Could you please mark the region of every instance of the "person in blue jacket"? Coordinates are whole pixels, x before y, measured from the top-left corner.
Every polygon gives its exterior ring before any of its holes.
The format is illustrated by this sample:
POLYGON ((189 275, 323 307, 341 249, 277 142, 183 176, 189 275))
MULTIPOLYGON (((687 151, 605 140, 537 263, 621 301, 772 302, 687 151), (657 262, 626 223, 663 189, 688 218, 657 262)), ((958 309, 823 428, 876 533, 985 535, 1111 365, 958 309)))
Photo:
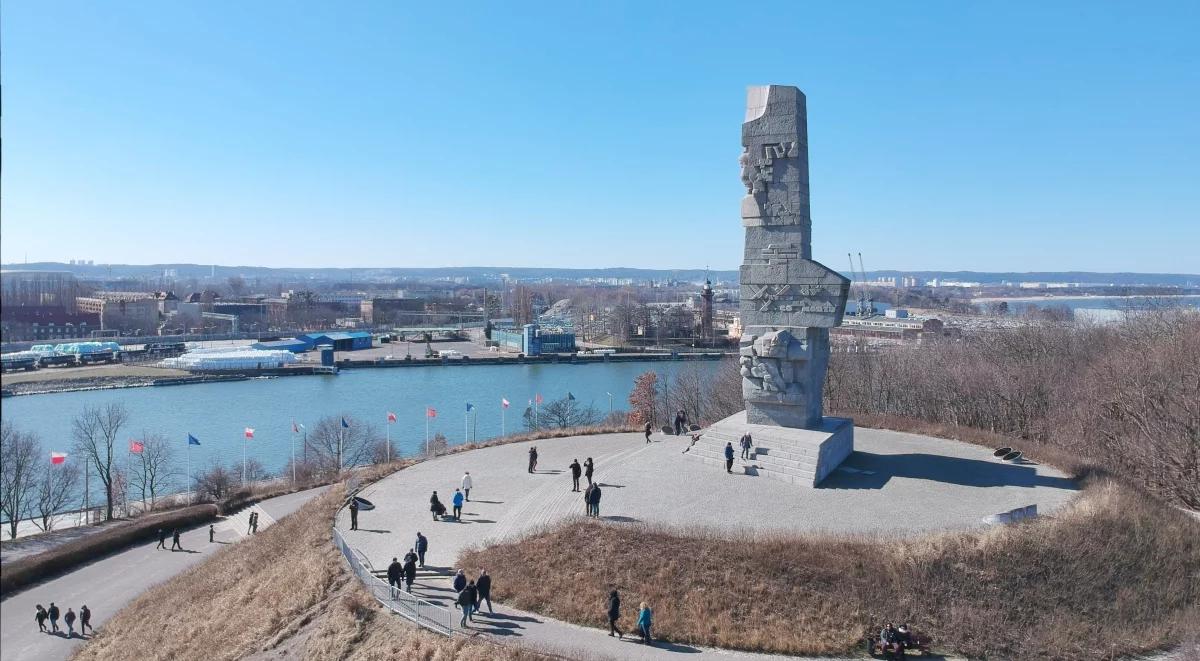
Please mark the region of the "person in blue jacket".
POLYGON ((651 640, 652 614, 652 610, 645 602, 641 602, 638 616, 637 625, 642 635, 644 644, 650 644, 651 640))
POLYGON ((464 496, 460 489, 456 489, 452 499, 454 520, 459 521, 461 517, 461 512, 464 500, 464 496))
POLYGON ((732 467, 734 460, 734 449, 731 443, 727 442, 724 452, 726 463, 727 473, 732 473, 732 467))

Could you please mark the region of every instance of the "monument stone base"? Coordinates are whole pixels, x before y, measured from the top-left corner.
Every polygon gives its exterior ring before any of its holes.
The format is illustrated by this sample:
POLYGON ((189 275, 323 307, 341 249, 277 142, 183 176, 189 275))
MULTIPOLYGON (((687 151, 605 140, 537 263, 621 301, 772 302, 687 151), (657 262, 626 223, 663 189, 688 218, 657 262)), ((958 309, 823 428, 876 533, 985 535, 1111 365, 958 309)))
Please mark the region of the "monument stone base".
POLYGON ((735 451, 734 471, 782 480, 806 487, 815 487, 853 452, 853 421, 847 418, 823 417, 816 429, 806 429, 747 423, 746 411, 741 411, 702 430, 702 437, 685 455, 725 468, 724 450, 726 443, 732 443, 735 451), (754 440, 750 460, 741 459, 740 439, 748 431, 754 440))

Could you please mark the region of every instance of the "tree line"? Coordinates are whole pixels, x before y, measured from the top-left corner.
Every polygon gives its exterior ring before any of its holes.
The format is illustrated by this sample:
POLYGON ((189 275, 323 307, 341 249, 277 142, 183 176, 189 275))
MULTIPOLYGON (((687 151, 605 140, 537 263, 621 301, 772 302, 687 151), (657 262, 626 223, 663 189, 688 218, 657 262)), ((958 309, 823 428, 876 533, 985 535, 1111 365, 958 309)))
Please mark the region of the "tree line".
MULTIPOLYGON (((1032 447, 1045 445, 1125 476, 1171 502, 1200 510, 1200 311, 1165 308, 1131 314, 1119 323, 1103 324, 1045 319, 1013 328, 964 336, 960 341, 880 347, 860 346, 858 351, 833 353, 825 384, 825 412, 835 415, 880 414, 983 430, 1013 437, 1032 447)), ((648 372, 638 377, 629 401, 631 424, 668 423, 679 409, 686 410, 692 422, 711 423, 744 409, 736 360, 729 359, 715 375, 690 365, 671 377, 648 372)))

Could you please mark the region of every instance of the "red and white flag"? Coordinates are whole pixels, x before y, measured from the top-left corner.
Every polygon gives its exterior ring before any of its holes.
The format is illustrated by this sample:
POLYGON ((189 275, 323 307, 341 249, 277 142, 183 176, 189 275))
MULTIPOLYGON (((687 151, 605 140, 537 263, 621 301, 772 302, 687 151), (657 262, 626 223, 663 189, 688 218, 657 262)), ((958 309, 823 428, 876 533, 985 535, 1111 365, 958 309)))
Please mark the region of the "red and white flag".
POLYGON ((437 418, 437 410, 432 407, 427 407, 426 412, 426 417, 431 418, 437 418))
POLYGON ((64 463, 67 457, 66 453, 52 451, 50 454, 50 459, 51 463, 56 465, 64 463))
POLYGON ((509 408, 510 404, 510 403, 506 398, 502 398, 501 405, 502 403, 502 408, 506 408, 505 409, 509 408))
POLYGON ((394 423, 397 421, 397 417, 395 413, 391 412, 387 412, 387 422, 390 423, 394 423))
POLYGON ((244 435, 246 439, 253 439, 255 430, 252 428, 246 427, 244 431, 244 435))
POLYGON ((139 441, 131 439, 129 449, 130 453, 141 454, 144 450, 144 444, 139 441))
POLYGON ((543 402, 543 396, 539 394, 535 394, 535 402, 539 404, 543 402))

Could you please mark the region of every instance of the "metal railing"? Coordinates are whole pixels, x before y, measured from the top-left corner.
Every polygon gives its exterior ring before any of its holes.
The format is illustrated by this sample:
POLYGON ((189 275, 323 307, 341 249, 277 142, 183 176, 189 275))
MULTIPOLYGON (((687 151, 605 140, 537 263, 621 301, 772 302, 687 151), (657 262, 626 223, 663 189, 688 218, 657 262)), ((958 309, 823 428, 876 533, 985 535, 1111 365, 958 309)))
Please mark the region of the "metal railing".
POLYGON ((454 632, 454 615, 450 610, 419 598, 400 589, 394 588, 373 574, 370 563, 347 544, 339 531, 334 527, 333 532, 334 543, 346 560, 354 574, 360 579, 376 600, 394 612, 420 626, 444 635, 451 636, 454 632))

